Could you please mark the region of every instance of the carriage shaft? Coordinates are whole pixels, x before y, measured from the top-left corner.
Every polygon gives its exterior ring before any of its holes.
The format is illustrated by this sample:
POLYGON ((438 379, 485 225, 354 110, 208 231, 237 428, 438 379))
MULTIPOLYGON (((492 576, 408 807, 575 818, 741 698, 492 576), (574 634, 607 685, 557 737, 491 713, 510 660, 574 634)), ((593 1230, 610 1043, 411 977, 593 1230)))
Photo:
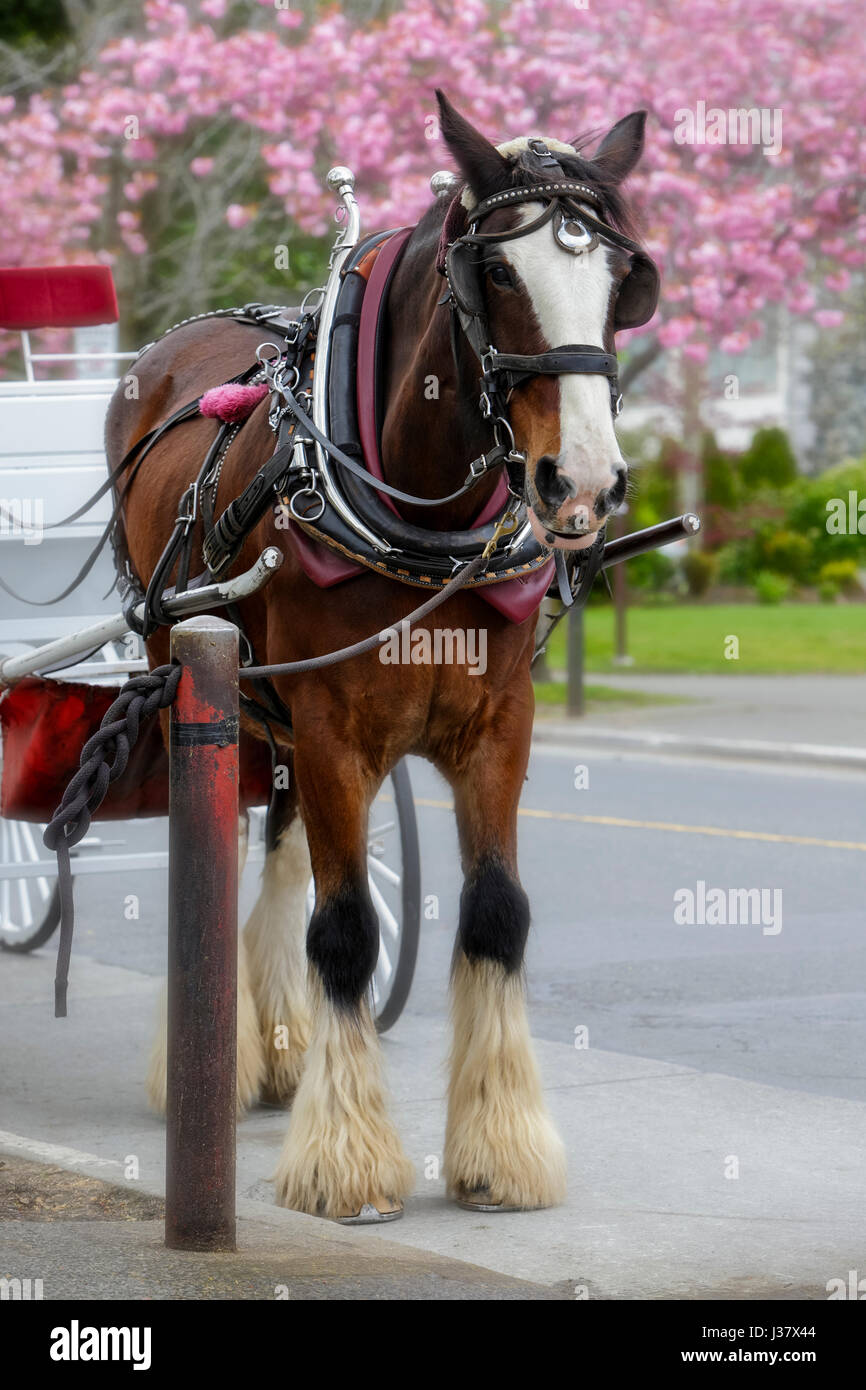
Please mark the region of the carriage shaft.
MULTIPOLYGON (((115 614, 77 632, 55 640, 22 655, 0 661, 0 687, 9 685, 21 678, 60 664, 81 653, 92 651, 123 637, 130 630, 126 615, 115 614)), ((169 613, 180 617, 237 602, 260 589, 273 577, 283 560, 282 551, 272 546, 266 548, 252 567, 234 579, 202 586, 168 598, 163 603, 169 613)), ((137 620, 144 618, 144 604, 140 603, 134 611, 137 620)))

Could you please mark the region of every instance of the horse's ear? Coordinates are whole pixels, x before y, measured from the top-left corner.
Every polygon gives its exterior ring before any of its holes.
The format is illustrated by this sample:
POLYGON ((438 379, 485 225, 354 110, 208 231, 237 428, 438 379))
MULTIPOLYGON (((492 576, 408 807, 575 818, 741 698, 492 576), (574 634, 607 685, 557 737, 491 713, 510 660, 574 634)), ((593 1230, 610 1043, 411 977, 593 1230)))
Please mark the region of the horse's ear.
POLYGON ((592 158, 592 162, 614 184, 621 182, 637 164, 643 151, 645 126, 647 111, 639 110, 625 117, 615 124, 604 138, 592 158))
POLYGON ((495 147, 462 116, 454 108, 441 90, 436 89, 442 137, 455 159, 461 173, 478 201, 509 187, 511 179, 511 166, 495 147))

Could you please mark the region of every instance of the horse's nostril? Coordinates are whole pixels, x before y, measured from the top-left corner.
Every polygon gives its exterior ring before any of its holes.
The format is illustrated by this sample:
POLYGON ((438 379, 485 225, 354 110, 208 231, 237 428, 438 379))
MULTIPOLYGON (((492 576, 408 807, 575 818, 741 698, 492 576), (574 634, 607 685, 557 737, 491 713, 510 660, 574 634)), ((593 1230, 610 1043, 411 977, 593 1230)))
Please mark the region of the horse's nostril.
POLYGON ((576 484, 559 469, 556 459, 549 455, 544 455, 537 462, 535 472, 535 488, 542 502, 549 507, 556 509, 569 497, 577 496, 576 484))
POLYGON ((599 518, 609 515, 618 509, 624 501, 627 487, 627 469, 623 464, 615 469, 615 481, 611 487, 599 493, 594 504, 594 511, 599 518))

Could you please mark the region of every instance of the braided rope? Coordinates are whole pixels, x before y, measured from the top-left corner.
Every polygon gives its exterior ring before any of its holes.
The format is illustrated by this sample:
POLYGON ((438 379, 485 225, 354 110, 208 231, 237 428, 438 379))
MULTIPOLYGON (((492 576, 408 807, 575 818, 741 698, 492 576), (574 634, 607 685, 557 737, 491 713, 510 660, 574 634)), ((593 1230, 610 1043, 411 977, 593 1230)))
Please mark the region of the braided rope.
POLYGON ((61 910, 60 937, 55 984, 55 1017, 67 1017, 66 999, 74 920, 70 850, 87 834, 93 814, 105 798, 109 787, 126 770, 131 750, 137 740, 141 722, 159 709, 169 707, 174 700, 182 669, 179 664, 169 664, 128 680, 102 719, 99 730, 87 741, 81 752, 79 769, 67 786, 60 804, 43 833, 43 843, 57 854, 61 910))

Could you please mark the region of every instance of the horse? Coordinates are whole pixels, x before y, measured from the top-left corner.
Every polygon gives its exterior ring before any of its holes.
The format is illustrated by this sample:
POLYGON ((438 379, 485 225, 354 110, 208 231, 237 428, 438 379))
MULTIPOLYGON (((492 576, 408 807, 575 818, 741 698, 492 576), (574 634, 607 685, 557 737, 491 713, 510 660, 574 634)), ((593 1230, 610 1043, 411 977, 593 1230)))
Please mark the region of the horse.
MULTIPOLYGON (((486 671, 453 664, 385 664, 373 653, 313 673, 275 677, 274 688, 291 715, 292 734, 275 727, 278 759, 290 769, 290 786, 280 794, 257 902, 241 937, 238 984, 238 1104, 242 1109, 265 1097, 292 1108, 274 1179, 278 1204, 341 1222, 399 1216, 413 1185, 413 1169, 389 1115, 380 1046, 366 996, 378 952, 378 921, 368 889, 366 843, 368 808, 389 771, 407 754, 420 755, 436 767, 452 788, 459 837, 462 886, 451 973, 452 1025, 444 1167, 449 1197, 473 1210, 540 1209, 565 1200, 565 1149, 546 1108, 528 1023, 523 965, 531 912, 517 869, 517 811, 529 755, 535 701, 530 674, 536 614, 513 623, 467 588, 449 598, 441 616, 450 630, 487 630, 486 671), (316 905, 307 926, 304 896, 312 872, 316 905)), ((457 493, 469 459, 489 446, 489 424, 477 409, 479 360, 453 318, 438 260, 472 223, 473 209, 486 206, 476 274, 491 341, 500 353, 539 357, 564 342, 611 354, 628 295, 634 295, 633 218, 620 186, 643 152, 645 112, 635 112, 614 124, 590 157, 573 144, 532 136, 495 146, 438 92, 441 135, 460 173, 454 198, 437 198, 410 234, 387 297, 381 459, 386 482, 429 498, 457 493), (545 183, 564 174, 583 209, 612 231, 576 257, 551 229, 545 183), (508 194, 528 186, 539 198, 511 203, 508 194)), ((563 376, 555 364, 514 384, 508 405, 532 528, 548 550, 590 547, 624 494, 627 472, 614 429, 608 379, 585 366, 563 376)), ((415 599, 412 588, 371 570, 343 586, 317 588, 290 552, 274 580, 237 609, 259 661, 283 663, 348 645, 378 627, 397 629, 415 599)), ((110 466, 187 401, 248 368, 264 335, 252 325, 207 317, 174 330, 148 349, 135 366, 137 393, 119 387, 108 412, 106 439, 110 466)), ((214 438, 214 420, 197 417, 161 436, 123 499, 121 527, 131 567, 138 576, 152 576, 185 490, 214 438)), ((260 402, 224 458, 219 492, 235 497, 272 449, 267 401, 260 402)), ((492 472, 471 491, 431 509, 407 506, 403 516, 443 531, 469 527, 498 484, 492 472)), ((235 561, 239 571, 286 537, 269 510, 247 537, 235 561)), ((165 1042, 157 1038, 147 1083, 154 1108, 165 1105, 165 1042)), ((169 631, 159 627, 146 640, 151 667, 169 660, 169 631)), ((261 740, 262 724, 242 714, 242 730, 261 740)))

